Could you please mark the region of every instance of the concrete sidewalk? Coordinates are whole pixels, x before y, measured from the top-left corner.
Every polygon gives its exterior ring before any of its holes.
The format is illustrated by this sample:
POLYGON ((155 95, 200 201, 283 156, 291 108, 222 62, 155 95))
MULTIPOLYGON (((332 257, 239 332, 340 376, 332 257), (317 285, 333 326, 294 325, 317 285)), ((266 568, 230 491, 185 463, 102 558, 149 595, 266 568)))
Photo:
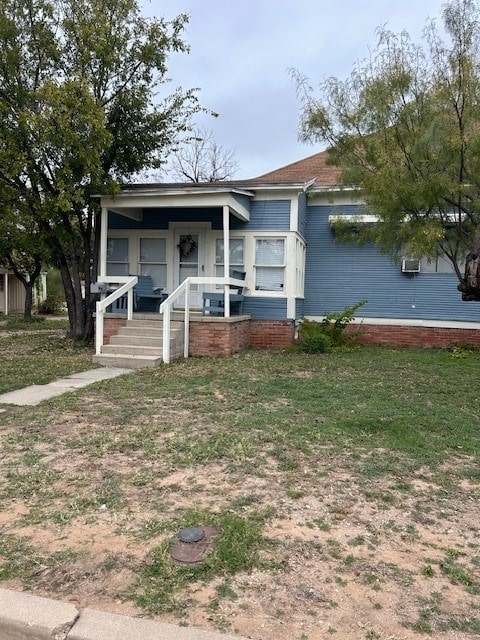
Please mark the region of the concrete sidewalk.
POLYGON ((134 369, 107 367, 103 367, 74 374, 65 378, 43 385, 35 385, 0 395, 0 404, 11 404, 21 406, 33 406, 38 404, 43 401, 62 394, 71 391, 84 387, 96 382, 114 378, 118 376, 133 372, 134 369))
POLYGON ((0 640, 243 640, 240 637, 199 630, 194 628, 177 626, 141 618, 137 618, 88 609, 79 612, 74 605, 67 603, 8 590, 0 589, 0 640))

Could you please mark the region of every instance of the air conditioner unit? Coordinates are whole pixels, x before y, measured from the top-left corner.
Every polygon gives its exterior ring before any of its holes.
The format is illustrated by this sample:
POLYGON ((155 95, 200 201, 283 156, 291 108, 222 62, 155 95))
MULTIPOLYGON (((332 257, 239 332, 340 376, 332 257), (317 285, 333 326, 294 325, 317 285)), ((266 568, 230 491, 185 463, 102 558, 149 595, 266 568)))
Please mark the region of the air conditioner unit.
POLYGON ((401 268, 402 273, 420 273, 420 261, 417 259, 407 258, 403 258, 401 268))

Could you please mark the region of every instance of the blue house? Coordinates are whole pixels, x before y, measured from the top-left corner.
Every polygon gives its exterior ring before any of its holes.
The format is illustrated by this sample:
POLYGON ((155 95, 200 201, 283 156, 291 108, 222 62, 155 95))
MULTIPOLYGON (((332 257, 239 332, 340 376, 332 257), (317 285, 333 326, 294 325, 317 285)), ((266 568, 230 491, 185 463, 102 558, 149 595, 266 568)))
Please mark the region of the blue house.
MULTIPOLYGON (((447 341, 459 342, 458 331, 475 343, 479 328, 480 310, 478 304, 462 302, 456 287, 456 276, 445 261, 409 260, 408 256, 397 264, 378 252, 374 246, 360 247, 339 242, 334 231, 334 220, 358 218, 366 213, 357 190, 339 185, 339 169, 326 165, 326 153, 322 152, 253 179, 203 184, 139 184, 125 186, 117 196, 101 196, 102 215, 99 290, 103 299, 97 306, 97 356, 104 355, 112 363, 126 355, 114 350, 105 328, 110 320, 135 320, 135 291, 139 276, 150 276, 152 290, 161 291, 163 301, 156 316, 167 316, 167 330, 162 326, 162 337, 171 343, 172 318, 182 323, 180 340, 184 354, 228 353, 247 344, 280 346, 294 339, 296 323, 303 317, 319 319, 329 312, 341 310, 363 299, 367 301, 358 320, 371 340, 399 337, 401 345, 414 327, 420 344, 436 344, 433 335, 444 336, 447 341), (209 292, 223 299, 221 317, 211 314, 205 304, 209 292), (241 314, 230 302, 234 286, 242 295, 241 314), (238 281, 238 272, 244 273, 244 280, 238 281), (206 349, 199 344, 210 343, 206 349)), ((161 357, 168 361, 173 354, 163 340, 161 357)))

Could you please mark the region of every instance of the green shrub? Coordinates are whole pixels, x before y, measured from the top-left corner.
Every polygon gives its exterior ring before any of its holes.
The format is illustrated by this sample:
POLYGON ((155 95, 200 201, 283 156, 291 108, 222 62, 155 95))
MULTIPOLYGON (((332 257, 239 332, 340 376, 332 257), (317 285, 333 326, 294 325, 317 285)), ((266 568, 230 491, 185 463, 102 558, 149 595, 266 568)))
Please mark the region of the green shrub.
POLYGON ((324 331, 322 326, 320 323, 304 319, 300 327, 299 338, 297 344, 298 348, 303 352, 308 353, 322 353, 330 351, 333 345, 330 336, 324 331))
POLYGON ((302 351, 308 353, 323 353, 348 342, 352 337, 345 334, 345 329, 352 321, 358 309, 364 305, 366 301, 362 300, 350 307, 345 308, 343 311, 329 313, 325 315, 321 322, 312 321, 304 318, 301 322, 299 332, 299 337, 297 343, 297 348, 302 351))

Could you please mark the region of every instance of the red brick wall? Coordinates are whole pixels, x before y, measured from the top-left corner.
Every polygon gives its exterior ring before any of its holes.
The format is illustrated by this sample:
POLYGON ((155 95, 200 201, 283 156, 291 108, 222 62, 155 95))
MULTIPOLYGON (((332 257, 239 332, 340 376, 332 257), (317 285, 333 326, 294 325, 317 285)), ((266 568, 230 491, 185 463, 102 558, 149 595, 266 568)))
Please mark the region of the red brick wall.
POLYGON ((293 321, 267 320, 251 320, 251 345, 260 348, 272 347, 279 348, 284 347, 292 343, 294 339, 295 326, 293 321))
POLYGON ((114 335, 119 331, 121 327, 125 326, 127 322, 127 318, 108 318, 104 317, 104 344, 108 345, 113 334, 114 335))
POLYGON ((410 326, 362 325, 350 324, 347 329, 348 333, 359 332, 354 341, 361 344, 374 344, 405 347, 448 347, 454 345, 473 346, 480 347, 480 330, 472 329, 442 328, 410 326))
POLYGON ((234 320, 227 322, 223 319, 206 319, 190 322, 189 354, 192 356, 228 356, 245 348, 250 345, 250 321, 248 318, 239 320, 234 320))

